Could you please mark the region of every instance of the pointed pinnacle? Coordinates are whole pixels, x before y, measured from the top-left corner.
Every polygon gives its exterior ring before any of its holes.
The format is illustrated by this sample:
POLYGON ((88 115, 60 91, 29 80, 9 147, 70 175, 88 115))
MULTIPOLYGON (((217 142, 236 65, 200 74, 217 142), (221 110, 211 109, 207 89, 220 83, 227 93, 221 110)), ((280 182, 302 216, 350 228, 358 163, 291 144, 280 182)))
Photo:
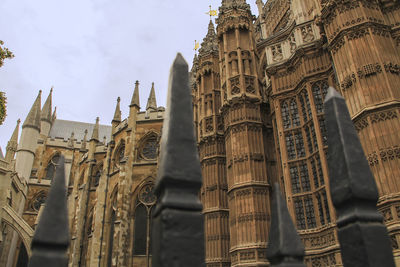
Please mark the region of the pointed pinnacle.
POLYGON ((41 96, 42 90, 39 90, 39 93, 30 110, 23 124, 22 128, 29 127, 31 127, 39 130, 40 132, 40 125, 41 105, 41 96))
POLYGON ((10 141, 18 143, 16 142, 18 142, 19 126, 21 121, 19 118, 17 121, 17 124, 10 139, 10 141))
POLYGON ((157 110, 156 95, 155 97, 154 81, 152 84, 151 90, 149 95, 147 104, 146 109, 146 110, 150 109, 157 110))
POLYGON ((61 155, 57 165, 55 178, 53 179, 49 193, 32 241, 32 256, 29 262, 29 267, 40 266, 45 266, 42 264, 46 263, 50 266, 67 266, 68 260, 66 252, 68 248, 70 238, 69 233, 66 188, 64 166, 64 156, 61 155))
MULTIPOLYGON (((330 189, 333 202, 337 210, 338 218, 338 226, 349 216, 343 217, 350 206, 366 205, 366 203, 375 203, 378 199, 378 193, 376 184, 368 163, 365 157, 364 152, 349 113, 344 99, 334 88, 330 87, 326 96, 324 103, 325 118, 326 122, 328 139, 328 160, 330 183, 330 189)), ((369 213, 368 221, 379 221, 378 214, 369 213)), ((358 216, 362 215, 359 212, 358 216)))
POLYGON ((112 122, 121 122, 121 117, 120 102, 120 97, 118 97, 117 100, 117 104, 115 110, 114 116, 112 122))
POLYGON ((81 146, 81 150, 85 150, 86 148, 87 138, 88 130, 86 129, 85 128, 84 135, 81 146))
POLYGON ((95 126, 94 126, 91 139, 90 138, 90 142, 91 140, 95 140, 99 141, 99 117, 97 117, 96 120, 95 126))
POLYGON ((52 119, 52 97, 53 87, 52 87, 43 107, 41 114, 41 120, 43 120, 47 121, 51 123, 52 119))
POLYGON ((180 194, 186 194, 185 201, 177 203, 172 196, 175 193, 167 194, 160 201, 160 206, 165 207, 177 207, 194 210, 201 210, 201 204, 198 199, 197 192, 193 195, 189 192, 195 192, 201 187, 202 179, 200 166, 194 133, 192 103, 191 91, 189 85, 188 65, 180 53, 178 53, 170 71, 166 116, 164 120, 160 152, 160 162, 156 190, 157 194, 165 190, 169 190, 179 185, 187 188, 186 193, 179 190, 180 194))
POLYGON ((129 107, 137 106, 140 110, 139 92, 139 82, 138 79, 135 83, 135 87, 134 92, 132 97, 130 106, 129 107))
POLYGON ((302 243, 290 216, 286 203, 281 194, 278 183, 274 183, 273 196, 271 208, 271 222, 267 252, 267 257, 273 266, 286 266, 284 267, 294 266, 298 267, 306 265, 303 264, 304 250, 304 246, 302 243), (293 265, 287 264, 292 261, 293 265), (293 261, 294 258, 297 261, 293 261))

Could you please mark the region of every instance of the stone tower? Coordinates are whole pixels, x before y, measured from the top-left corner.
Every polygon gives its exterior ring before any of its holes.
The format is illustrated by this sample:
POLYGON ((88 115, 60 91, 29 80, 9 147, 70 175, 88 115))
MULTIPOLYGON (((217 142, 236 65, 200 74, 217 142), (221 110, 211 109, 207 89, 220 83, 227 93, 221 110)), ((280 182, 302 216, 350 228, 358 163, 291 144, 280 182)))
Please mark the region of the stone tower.
POLYGON ((201 191, 201 197, 205 222, 205 239, 206 263, 211 266, 230 266, 229 245, 229 221, 227 191, 225 146, 224 137, 224 126, 220 110, 222 101, 221 97, 220 74, 218 43, 213 23, 210 21, 208 28, 208 32, 201 45, 198 57, 196 56, 194 65, 192 69, 192 75, 194 75, 195 82, 193 86, 194 108, 195 121, 197 125, 197 133, 199 149, 203 178, 203 183, 201 191))
POLYGON ((400 197, 400 184, 398 180, 400 173, 400 139, 399 106, 400 92, 399 88, 400 80, 400 33, 399 26, 400 10, 398 1, 358 1, 321 1, 321 20, 326 40, 336 71, 340 92, 344 97, 353 121, 357 130, 371 169, 376 180, 380 197, 378 203, 378 207, 383 215, 393 242, 395 251, 399 249, 398 243, 400 239, 397 231, 400 221, 399 205, 400 197))
POLYGON ((231 266, 263 265, 267 263, 265 253, 268 237, 268 224, 270 183, 267 173, 267 160, 263 135, 265 125, 261 114, 262 106, 262 93, 257 70, 257 55, 254 38, 253 19, 249 5, 244 1, 223 0, 219 12, 219 16, 217 20, 217 36, 219 44, 219 50, 221 81, 221 99, 222 105, 221 109, 224 125, 226 157, 226 167, 230 234, 230 253, 231 266))

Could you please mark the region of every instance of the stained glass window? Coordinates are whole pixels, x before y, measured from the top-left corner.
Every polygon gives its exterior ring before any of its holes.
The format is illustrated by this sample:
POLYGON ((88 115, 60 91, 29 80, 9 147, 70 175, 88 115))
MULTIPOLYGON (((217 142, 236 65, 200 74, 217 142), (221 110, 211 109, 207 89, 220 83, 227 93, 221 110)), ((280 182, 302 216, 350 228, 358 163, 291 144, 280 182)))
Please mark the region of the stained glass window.
POLYGON ((312 153, 313 151, 313 147, 311 139, 310 131, 308 126, 305 126, 304 128, 306 135, 307 142, 308 146, 309 153, 312 153))
POLYGON ((321 224, 322 225, 326 224, 325 223, 325 219, 324 215, 323 206, 321 199, 321 197, 318 193, 316 196, 318 205, 319 216, 321 224))
POLYGON ((297 131, 294 135, 296 147, 297 152, 297 156, 300 157, 304 157, 305 155, 305 151, 303 139, 302 133, 301 131, 297 131))
POLYGON ((100 180, 101 172, 100 170, 97 170, 96 174, 93 176, 93 186, 98 186, 100 180))
POLYGON ((313 203, 312 198, 311 196, 307 196, 304 198, 305 214, 305 215, 307 219, 307 224, 308 228, 315 228, 316 226, 315 215, 313 203))
POLYGON ((294 202, 295 212, 296 217, 297 227, 299 230, 306 229, 305 217, 304 216, 304 209, 303 202, 301 198, 294 198, 294 202))
POLYGON ((319 124, 321 132, 323 142, 324 146, 328 145, 327 140, 327 132, 325 123, 325 119, 323 118, 319 118, 319 124))
POLYGON ((158 150, 157 136, 154 135, 146 139, 143 143, 140 154, 143 159, 150 160, 155 160, 157 157, 157 148, 158 150))
POLYGON ((300 175, 301 179, 302 191, 305 192, 309 191, 311 190, 309 177, 308 172, 307 164, 305 162, 301 162, 299 165, 300 175))
POLYGON ((292 187, 292 191, 294 194, 297 193, 301 192, 299 177, 297 167, 296 165, 292 165, 291 167, 290 165, 290 174, 292 187))
POLYGON ((286 143, 288 158, 289 160, 297 158, 296 157, 295 145, 294 142, 293 137, 291 133, 287 133, 285 137, 286 141, 286 143))
POLYGON ((314 125, 312 122, 310 126, 313 142, 314 148, 316 150, 318 149, 318 145, 315 131, 314 126, 314 125))
POLYGON ((291 125, 290 117, 287 102, 283 102, 281 106, 282 119, 283 123, 283 127, 286 129, 290 127, 291 125))
POLYGON ((321 81, 314 83, 312 86, 312 91, 314 99, 317 112, 318 113, 323 113, 323 105, 324 97, 325 97, 327 93, 328 85, 326 81, 321 81))
POLYGON ((311 164, 312 172, 314 183, 315 188, 317 189, 319 186, 319 182, 316 166, 314 158, 313 160, 312 158, 310 162, 311 164))
POLYGON ((300 121, 298 111, 297 104, 295 99, 292 99, 290 103, 290 113, 292 121, 293 126, 298 126, 300 125, 300 121))

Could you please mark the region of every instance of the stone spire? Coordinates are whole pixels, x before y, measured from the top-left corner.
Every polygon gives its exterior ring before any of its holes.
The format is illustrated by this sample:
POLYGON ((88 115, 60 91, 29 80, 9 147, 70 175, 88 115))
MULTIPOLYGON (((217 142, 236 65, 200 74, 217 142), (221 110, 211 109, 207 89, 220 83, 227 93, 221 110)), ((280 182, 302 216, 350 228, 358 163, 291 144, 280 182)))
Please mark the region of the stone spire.
POLYGON ((73 148, 74 146, 74 142, 75 144, 74 139, 75 141, 74 132, 71 132, 71 135, 69 139, 68 146, 73 148))
POLYGON ((117 104, 115 110, 114 116, 112 122, 119 122, 117 123, 121 122, 121 117, 120 102, 120 97, 118 97, 117 100, 117 104))
POLYGON ((131 102, 130 107, 137 106, 140 110, 139 94, 139 82, 138 79, 135 83, 135 87, 131 102))
POLYGON ((42 91, 40 90, 39 89, 39 93, 30 110, 23 124, 22 128, 29 127, 37 129, 39 132, 40 130, 40 126, 41 106, 41 95, 42 91))
POLYGON ((81 149, 79 150, 84 151, 86 150, 87 137, 88 131, 87 129, 86 129, 85 128, 84 135, 81 145, 81 149))
POLYGON ((99 141, 99 117, 97 117, 96 120, 95 126, 94 126, 91 139, 90 140, 90 141, 93 140, 99 141))
POLYGON ((263 10, 264 4, 262 0, 256 0, 256 3, 258 10, 260 18, 263 12, 263 10))
POLYGON ((218 53, 218 43, 215 31, 215 28, 213 23, 211 19, 208 26, 208 31, 206 36, 203 40, 203 41, 199 50, 199 57, 203 56, 204 54, 213 53, 211 52, 218 53))
POLYGON ((155 112, 157 109, 156 96, 155 94, 154 83, 153 81, 150 93, 148 99, 146 107, 146 111, 150 109, 154 110, 155 112))
POLYGON ((18 118, 17 123, 17 124, 9 141, 8 142, 6 149, 6 155, 5 157, 6 161, 10 162, 14 157, 17 150, 18 143, 19 127, 21 121, 18 118))
POLYGON ((56 113, 57 107, 55 107, 54 110, 52 117, 52 123, 54 123, 54 120, 55 122, 57 116, 56 113))
POLYGON ((53 87, 52 87, 48 96, 43 106, 41 114, 41 120, 48 121, 46 122, 52 123, 52 97, 53 87))

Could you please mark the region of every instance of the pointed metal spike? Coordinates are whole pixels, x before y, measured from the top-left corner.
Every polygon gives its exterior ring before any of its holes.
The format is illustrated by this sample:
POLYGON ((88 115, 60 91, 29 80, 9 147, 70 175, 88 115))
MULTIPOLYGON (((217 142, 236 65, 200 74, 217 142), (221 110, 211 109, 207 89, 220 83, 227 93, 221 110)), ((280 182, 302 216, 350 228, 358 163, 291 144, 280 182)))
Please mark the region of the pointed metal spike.
POLYGON ((69 245, 69 238, 70 240, 68 222, 67 199, 64 166, 64 158, 61 154, 56 170, 56 174, 51 187, 42 213, 32 241, 32 256, 29 262, 29 267, 50 266, 67 266, 68 264, 67 250, 69 245))
POLYGON ((295 267, 305 266, 303 262, 304 252, 304 246, 302 243, 290 216, 287 207, 286 202, 283 198, 279 189, 279 185, 275 182, 273 190, 273 196, 271 210, 271 222, 269 238, 267 250, 267 257, 271 264, 271 266, 290 267, 295 267))
MULTIPOLYGON (((349 113, 344 99, 336 90, 330 87, 324 103, 326 124, 327 126, 329 151, 329 159, 328 163, 330 172, 330 176, 332 199, 335 205, 342 206, 345 210, 348 205, 348 201, 355 199, 365 200, 369 201, 376 202, 378 198, 378 193, 375 181, 369 168, 367 160, 365 159, 364 152, 349 113)), ((338 224, 340 223, 340 211, 339 213, 338 224)), ((379 217, 373 220, 381 220, 379 217)))
POLYGON ((383 224, 383 217, 377 210, 376 206, 378 198, 377 186, 366 159, 361 144, 347 108, 344 98, 332 88, 330 88, 324 103, 328 140, 328 161, 331 198, 335 207, 337 216, 338 236, 342 254, 343 266, 362 267, 395 266, 390 239, 386 228, 383 224))
MULTIPOLYGON (((156 188, 159 191, 163 187, 169 184, 176 184, 185 185, 190 184, 194 191, 202 186, 200 164, 197 151, 193 125, 192 97, 189 86, 188 65, 180 53, 178 53, 172 66, 169 81, 169 85, 166 116, 165 115, 160 152, 161 150, 158 180, 156 188)), ((178 205, 190 206, 197 210, 201 209, 201 205, 197 197, 197 192, 191 192, 195 195, 192 202, 184 201, 178 205)))
POLYGON ((178 54, 172 66, 170 75, 166 116, 164 120, 161 142, 161 152, 157 183, 155 188, 158 199, 153 220, 153 243, 153 252, 152 265, 156 267, 163 266, 205 266, 204 257, 204 221, 201 204, 198 197, 202 179, 199 160, 195 141, 192 108, 192 99, 189 84, 188 66, 182 55, 178 54))

